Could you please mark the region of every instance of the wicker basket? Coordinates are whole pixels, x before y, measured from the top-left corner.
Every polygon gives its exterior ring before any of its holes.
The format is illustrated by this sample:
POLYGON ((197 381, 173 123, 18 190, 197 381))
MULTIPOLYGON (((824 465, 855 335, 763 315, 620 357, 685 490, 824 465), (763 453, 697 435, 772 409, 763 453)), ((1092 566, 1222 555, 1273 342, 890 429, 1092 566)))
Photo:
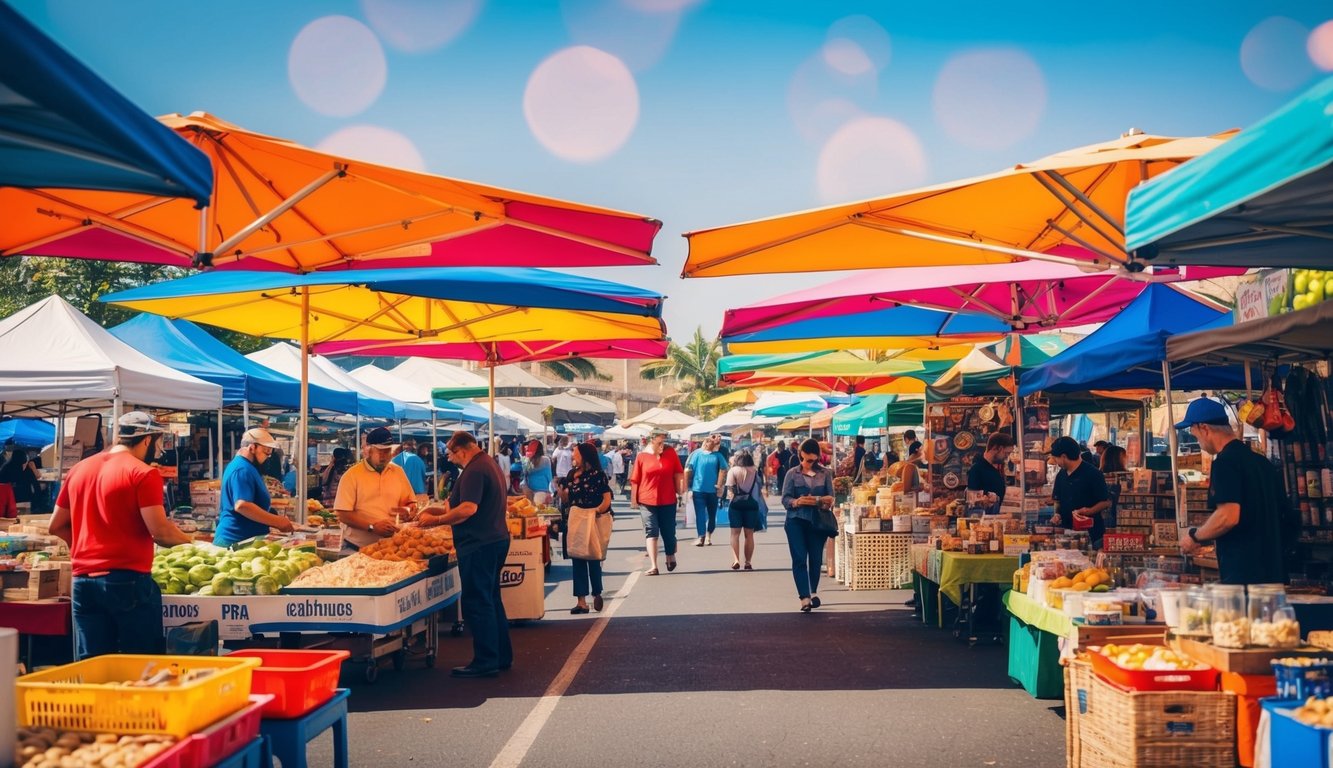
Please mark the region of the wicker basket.
POLYGON ((1120 689, 1091 673, 1090 668, 1076 668, 1071 674, 1072 703, 1077 715, 1078 740, 1068 752, 1081 768, 1170 768, 1183 765, 1199 768, 1222 766, 1229 768, 1235 764, 1236 704, 1234 694, 1222 692, 1131 692, 1120 689))
POLYGON ((1066 755, 1068 768, 1080 768, 1081 743, 1079 731, 1081 717, 1080 704, 1080 691, 1084 691, 1084 698, 1093 675, 1090 662, 1076 658, 1070 660, 1064 669, 1065 691, 1065 711, 1066 755))
POLYGON ((911 533, 883 533, 879 534, 856 534, 852 540, 851 555, 848 562, 847 583, 850 590, 900 588, 911 584, 912 572, 910 555, 911 533))

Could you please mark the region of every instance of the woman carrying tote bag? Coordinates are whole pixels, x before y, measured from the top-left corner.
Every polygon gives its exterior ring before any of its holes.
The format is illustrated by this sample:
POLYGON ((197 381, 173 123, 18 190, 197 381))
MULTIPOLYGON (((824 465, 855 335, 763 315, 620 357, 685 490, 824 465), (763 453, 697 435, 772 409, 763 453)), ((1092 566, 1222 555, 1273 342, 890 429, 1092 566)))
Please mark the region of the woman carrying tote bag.
POLYGON ((585 614, 590 611, 586 598, 590 593, 593 598, 592 608, 599 612, 603 609, 602 562, 605 558, 611 531, 611 516, 612 492, 595 447, 587 442, 576 445, 572 456, 573 466, 560 489, 561 498, 569 508, 569 524, 567 528, 565 549, 573 564, 573 590, 577 603, 570 614, 585 614))
POLYGON ((729 507, 729 523, 731 530, 731 547, 733 555, 732 570, 739 570, 741 566, 741 538, 744 533, 744 570, 752 570, 752 559, 755 547, 754 533, 760 529, 767 510, 763 502, 764 481, 755 464, 753 457, 747 452, 739 452, 736 464, 728 470, 726 481, 727 492, 731 499, 729 507))

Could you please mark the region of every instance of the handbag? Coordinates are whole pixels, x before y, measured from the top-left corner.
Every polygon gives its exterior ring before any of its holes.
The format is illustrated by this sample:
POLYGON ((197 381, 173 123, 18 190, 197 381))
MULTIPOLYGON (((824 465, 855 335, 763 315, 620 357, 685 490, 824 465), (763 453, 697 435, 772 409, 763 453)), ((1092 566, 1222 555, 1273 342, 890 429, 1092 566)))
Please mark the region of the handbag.
POLYGON ((756 471, 749 491, 742 493, 738 488, 730 503, 730 510, 739 513, 743 515, 752 512, 757 512, 759 508, 759 504, 755 497, 755 491, 760 482, 759 473, 756 471))
POLYGON ((596 509, 572 506, 569 511, 569 524, 567 536, 567 550, 569 557, 584 560, 601 561, 606 560, 612 528, 612 519, 609 513, 598 513, 596 509))
POLYGON ((816 508, 813 515, 812 524, 816 532, 824 535, 830 538, 836 538, 838 530, 836 518, 830 509, 826 509, 821 506, 816 508))

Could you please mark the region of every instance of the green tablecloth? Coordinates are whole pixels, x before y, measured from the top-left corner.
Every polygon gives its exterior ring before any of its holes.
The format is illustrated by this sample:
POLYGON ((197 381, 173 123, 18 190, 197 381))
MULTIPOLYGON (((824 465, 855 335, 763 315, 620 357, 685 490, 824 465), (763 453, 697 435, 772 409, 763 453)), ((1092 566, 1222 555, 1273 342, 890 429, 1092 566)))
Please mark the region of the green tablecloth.
POLYGON ((1011 614, 1025 623, 1046 632, 1063 637, 1071 637, 1073 632, 1073 624, 1070 618, 1063 613, 1050 608, 1017 591, 1010 590, 1001 598, 1011 614))
POLYGON ((948 552, 936 550, 929 553, 925 564, 926 568, 922 575, 939 585, 940 592, 956 604, 961 604, 961 587, 965 584, 991 583, 1007 585, 1012 583, 1013 573, 1018 567, 1018 557, 1001 555, 972 555, 956 552, 948 552))

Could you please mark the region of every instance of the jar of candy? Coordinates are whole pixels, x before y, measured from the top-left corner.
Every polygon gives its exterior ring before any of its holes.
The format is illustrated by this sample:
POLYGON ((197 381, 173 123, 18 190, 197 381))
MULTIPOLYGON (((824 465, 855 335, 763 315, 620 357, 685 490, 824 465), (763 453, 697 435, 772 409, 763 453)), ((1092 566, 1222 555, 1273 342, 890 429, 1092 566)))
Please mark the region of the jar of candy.
POLYGON ((1177 634, 1184 636, 1199 637, 1211 637, 1212 632, 1211 625, 1212 607, 1211 596, 1204 586, 1197 585, 1189 588, 1182 603, 1177 634))
POLYGON ((1229 648, 1243 648, 1250 643, 1250 621, 1247 609, 1245 585, 1213 584, 1210 590, 1212 611, 1211 621, 1212 639, 1214 645, 1229 648))
POLYGON ((1250 640, 1254 645, 1276 648, 1289 648, 1298 646, 1300 642, 1300 628, 1293 608, 1288 604, 1284 586, 1280 584, 1260 584, 1248 586, 1248 615, 1250 622, 1250 640))

